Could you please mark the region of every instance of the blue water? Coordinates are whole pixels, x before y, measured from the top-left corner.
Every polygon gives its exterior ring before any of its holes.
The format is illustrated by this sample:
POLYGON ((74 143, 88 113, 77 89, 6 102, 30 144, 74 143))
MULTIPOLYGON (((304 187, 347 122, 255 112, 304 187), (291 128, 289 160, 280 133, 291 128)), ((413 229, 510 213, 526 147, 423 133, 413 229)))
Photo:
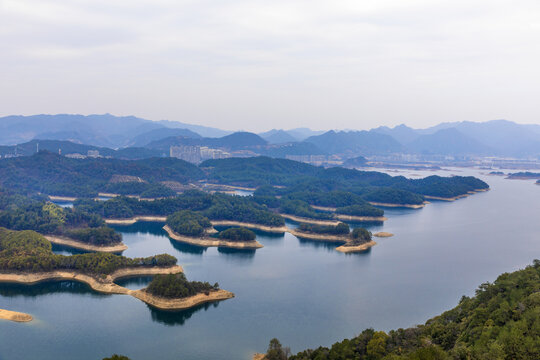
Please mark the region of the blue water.
MULTIPOLYGON (((456 305, 462 295, 473 295, 476 287, 483 282, 494 280, 499 273, 519 269, 540 257, 540 224, 537 220, 540 209, 540 188, 531 181, 506 180, 473 172, 487 181, 493 190, 450 203, 434 202, 420 210, 386 209, 386 215, 389 219, 384 225, 370 224, 371 231, 391 231, 395 237, 376 240, 379 244, 362 254, 344 254, 334 251, 335 244, 299 240, 290 234, 280 235, 258 234, 258 239, 265 247, 255 251, 235 251, 213 248, 205 249, 181 244, 169 239, 157 223, 142 223, 118 228, 129 248, 125 256, 145 256, 165 252, 177 256, 189 279, 216 282, 237 295, 234 299, 179 313, 157 311, 129 296, 95 294, 84 285, 70 282, 50 283, 32 286, 0 285, 0 308, 32 313, 36 321, 24 324, 0 321, 0 359, 100 359, 113 353, 125 354, 133 359, 249 359, 253 352, 266 350, 269 339, 276 337, 295 351, 320 345, 330 345, 334 342, 357 334, 367 326, 385 330, 417 324, 456 305)), ((122 284, 134 289, 144 287, 150 278, 125 280, 122 284)), ((441 175, 469 174, 457 169, 448 172, 436 172, 441 175)), ((65 254, 70 250, 55 248, 65 254)))

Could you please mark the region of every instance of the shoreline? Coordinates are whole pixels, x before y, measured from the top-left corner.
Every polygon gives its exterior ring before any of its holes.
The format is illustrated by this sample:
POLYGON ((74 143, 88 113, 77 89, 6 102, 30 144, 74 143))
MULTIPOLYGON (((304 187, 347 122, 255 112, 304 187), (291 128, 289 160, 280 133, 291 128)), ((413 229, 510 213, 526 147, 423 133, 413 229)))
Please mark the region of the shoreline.
POLYGON ((249 223, 227 220, 209 220, 213 226, 235 226, 255 229, 267 232, 276 233, 283 233, 288 231, 288 229, 285 225, 278 227, 274 227, 265 225, 261 225, 253 223, 249 223))
POLYGON ((289 229, 289 233, 299 238, 314 240, 326 241, 331 242, 339 242, 346 243, 350 241, 350 238, 346 236, 335 235, 331 234, 325 234, 311 233, 299 231, 295 229, 289 229))
POLYGON ((314 209, 327 212, 333 212, 336 219, 346 221, 359 221, 357 222, 375 221, 382 222, 388 220, 388 218, 384 216, 370 216, 352 215, 336 213, 337 208, 331 207, 326 207, 313 205, 309 205, 314 209))
POLYGON ((131 225, 139 221, 156 222, 166 222, 166 217, 164 216, 136 216, 132 218, 120 219, 104 219, 106 224, 121 225, 131 225))
POLYGON ((89 244, 76 240, 64 237, 44 235, 47 240, 54 244, 68 247, 83 250, 95 252, 99 252, 120 253, 128 249, 128 246, 122 243, 112 246, 101 246, 89 244))
POLYGON ((421 204, 399 204, 387 203, 371 202, 370 200, 369 204, 376 206, 387 207, 392 207, 394 208, 399 207, 404 208, 419 209, 425 207, 426 203, 427 202, 425 202, 421 204))
MULTIPOLYGON (((196 306, 202 303, 223 300, 234 297, 233 293, 220 289, 212 296, 208 296, 201 294, 179 299, 162 299, 142 292, 144 290, 131 290, 114 283, 114 281, 120 278, 155 275, 162 274, 174 274, 183 272, 183 267, 176 265, 171 267, 135 268, 129 268, 121 269, 107 276, 103 279, 75 271, 61 270, 48 272, 34 273, 27 273, 23 272, 15 273, 0 273, 0 282, 17 283, 28 285, 32 285, 40 282, 51 281, 77 281, 89 285, 91 289, 98 292, 108 294, 114 294, 129 295, 159 309, 174 310, 182 310, 196 306)), ((6 314, 15 313, 0 309, 0 319, 3 311, 6 314)))
POLYGON ((12 311, 8 310, 0 309, 0 319, 7 320, 15 322, 29 322, 33 320, 33 318, 31 315, 24 313, 12 311))
POLYGON ((200 293, 189 297, 176 299, 172 299, 160 297, 148 293, 144 288, 140 290, 134 290, 131 295, 149 305, 159 309, 172 311, 177 310, 182 310, 197 306, 201 304, 229 299, 235 297, 234 293, 221 289, 212 291, 207 295, 204 293, 200 293))
POLYGON ((356 246, 347 246, 343 245, 336 248, 335 250, 336 250, 343 253, 349 253, 362 252, 376 245, 377 244, 376 242, 372 240, 372 241, 356 246))
POLYGON ((282 214, 280 212, 279 216, 280 215, 284 218, 297 222, 303 223, 307 223, 319 225, 325 225, 334 226, 339 224, 339 221, 333 220, 323 220, 313 219, 295 216, 296 215, 282 214))
POLYGON ((394 234, 387 232, 376 232, 378 233, 374 233, 373 236, 378 237, 384 238, 389 237, 395 236, 394 235, 394 234))
POLYGON ((167 224, 163 228, 168 234, 169 237, 174 240, 192 245, 203 247, 224 247, 236 249, 256 249, 261 248, 264 246, 255 240, 249 241, 229 241, 223 240, 216 238, 207 237, 197 238, 185 236, 175 233, 167 224))

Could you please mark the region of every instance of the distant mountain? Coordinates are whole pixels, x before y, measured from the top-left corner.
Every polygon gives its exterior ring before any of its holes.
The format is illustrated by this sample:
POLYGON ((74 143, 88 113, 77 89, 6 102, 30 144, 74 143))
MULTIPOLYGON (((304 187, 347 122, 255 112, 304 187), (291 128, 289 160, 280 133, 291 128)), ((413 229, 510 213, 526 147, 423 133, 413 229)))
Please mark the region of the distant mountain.
POLYGON ((30 156, 39 151, 45 150, 54 153, 63 155, 74 154, 88 155, 88 151, 97 150, 100 156, 122 159, 143 159, 153 157, 158 157, 163 154, 156 150, 144 148, 131 147, 118 150, 114 150, 109 148, 82 144, 60 140, 37 140, 37 139, 22 144, 7 146, 0 146, 0 157, 16 155, 23 156, 30 156))
POLYGON ((11 145, 23 143, 35 139, 66 140, 79 143, 112 148, 117 148, 129 146, 135 137, 156 129, 173 128, 187 129, 205 136, 225 136, 231 132, 213 128, 170 121, 152 121, 132 116, 115 116, 110 114, 94 115, 62 114, 50 115, 42 114, 40 115, 24 116, 14 115, 0 118, 0 144, 11 145))
POLYGON ((438 125, 421 131, 425 133, 433 133, 441 129, 454 128, 458 130, 465 135, 487 146, 492 148, 495 155, 510 156, 517 156, 536 155, 540 154, 540 133, 537 132, 539 126, 535 125, 523 125, 505 120, 494 120, 485 122, 473 122, 467 121, 451 123, 443 123, 438 125))
POLYGON ((289 143, 298 141, 298 140, 287 132, 283 130, 279 130, 273 129, 269 131, 264 133, 263 133, 258 134, 269 143, 272 144, 276 144, 289 143))
POLYGON ((417 130, 415 130, 403 124, 402 124, 390 129, 389 127, 383 126, 370 130, 370 131, 392 136, 396 140, 402 144, 405 145, 417 139, 420 135, 417 130))
POLYGON ((472 154, 481 155, 486 155, 494 153, 492 149, 470 137, 465 135, 455 128, 449 128, 447 129, 442 129, 432 134, 426 135, 422 135, 408 145, 408 149, 415 153, 439 155, 468 155, 472 154))
POLYGON ((153 141, 160 140, 169 137, 176 137, 178 136, 197 139, 202 137, 200 135, 188 129, 172 128, 157 128, 149 131, 138 135, 129 141, 129 146, 143 147, 153 141))
POLYGON ((265 150, 261 151, 261 154, 267 156, 277 158, 284 158, 288 155, 328 155, 314 144, 307 142, 290 142, 292 143, 278 144, 272 144, 267 146, 265 150))
POLYGON ((204 137, 222 137, 228 135, 232 133, 232 131, 223 130, 218 128, 204 126, 184 123, 182 122, 167 120, 160 120, 162 121, 157 121, 157 123, 169 128, 178 128, 187 129, 192 131, 204 137))
POLYGON ((234 151, 236 150, 251 149, 263 147, 267 145, 267 141, 254 133, 244 132, 238 132, 219 138, 196 138, 198 139, 183 137, 171 137, 151 142, 145 147, 165 151, 169 151, 170 146, 182 145, 201 146, 206 146, 214 148, 222 148, 234 151))
POLYGON ((368 155, 403 152, 406 148, 391 136, 375 132, 361 131, 344 131, 336 132, 332 130, 321 135, 309 137, 305 142, 309 142, 314 144, 322 150, 330 154, 343 154, 347 156, 368 155))
POLYGON ((291 129, 286 131, 287 133, 299 141, 301 141, 307 139, 308 137, 320 135, 326 132, 322 131, 312 130, 308 128, 294 128, 296 129, 291 129))

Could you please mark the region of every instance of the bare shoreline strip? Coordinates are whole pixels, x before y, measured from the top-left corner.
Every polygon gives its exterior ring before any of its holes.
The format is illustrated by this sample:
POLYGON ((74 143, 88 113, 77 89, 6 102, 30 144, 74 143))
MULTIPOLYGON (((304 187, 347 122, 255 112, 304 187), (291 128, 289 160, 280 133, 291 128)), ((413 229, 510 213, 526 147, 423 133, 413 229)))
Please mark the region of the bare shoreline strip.
POLYGON ((343 245, 336 248, 335 250, 336 250, 343 253, 349 253, 362 252, 372 247, 377 244, 375 241, 371 241, 357 246, 347 246, 343 245))
POLYGON ((44 235, 47 240, 54 244, 65 246, 82 250, 98 252, 102 252, 119 253, 125 251, 129 247, 122 243, 112 246, 100 246, 89 244, 83 242, 68 238, 64 237, 44 235))
POLYGON ((370 221, 375 221, 382 222, 388 220, 386 217, 382 216, 367 216, 351 215, 335 213, 337 210, 337 208, 331 207, 327 207, 311 205, 311 207, 317 210, 325 211, 330 212, 334 212, 335 214, 334 215, 336 219, 346 221, 357 221, 361 222, 370 221))
MULTIPOLYGON (((156 275, 159 274, 174 274, 183 272, 182 266, 173 266, 164 268, 128 268, 119 270, 103 279, 101 279, 74 271, 57 271, 37 273, 0 273, 0 282, 19 283, 30 285, 45 281, 58 281, 63 280, 83 282, 90 286, 95 291, 108 294, 122 294, 132 296, 150 305, 160 309, 169 310, 181 310, 196 306, 203 303, 228 299, 234 297, 234 294, 225 290, 220 290, 208 293, 210 295, 198 294, 190 297, 178 299, 167 299, 150 295, 143 290, 131 290, 114 283, 114 280, 126 277, 156 275)), ((11 312, 0 309, 0 318, 4 318, 2 312, 8 316, 11 312)), ((31 315, 29 320, 19 320, 22 321, 31 321, 31 315)))
POLYGON ((282 214, 280 213, 281 216, 287 219, 302 223, 307 223, 321 225, 325 225, 334 226, 340 223, 338 222, 340 221, 330 220, 322 220, 306 218, 287 214, 282 214))
POLYGON ((184 236, 176 233, 167 225, 162 228, 168 233, 169 237, 177 241, 197 246, 204 247, 224 247, 238 249, 256 249, 261 248, 264 246, 255 240, 249 241, 229 241, 208 237, 197 238, 193 237, 184 236))
POLYGON ((289 229, 289 233, 290 233, 295 236, 300 238, 304 238, 312 240, 316 240, 332 242, 337 242, 346 243, 350 241, 350 238, 346 236, 335 235, 329 234, 325 234, 311 233, 299 231, 295 229, 289 229))
POLYGON ((201 293, 185 298, 175 299, 171 299, 155 296, 142 289, 133 291, 130 295, 131 295, 144 302, 154 307, 164 310, 181 310, 190 308, 204 303, 224 300, 232 298, 235 296, 233 293, 222 289, 209 292, 208 295, 201 293))
POLYGON ((29 322, 33 320, 33 318, 31 315, 24 313, 0 309, 0 319, 11 320, 9 321, 20 322, 29 322))
POLYGON ((372 201, 368 202, 372 205, 376 206, 387 207, 401 207, 408 208, 417 209, 425 207, 426 203, 425 202, 422 204, 397 204, 387 203, 371 202, 372 201))
POLYGON ((255 229, 267 232, 280 233, 288 232, 288 228, 285 226, 275 227, 263 225, 252 223, 241 222, 228 220, 209 220, 213 226, 236 226, 255 229))
POLYGON ((374 233, 373 236, 378 237, 390 237, 394 236, 394 234, 387 232, 376 232, 378 233, 374 233))
POLYGON ((135 223, 139 221, 156 222, 166 222, 166 216, 135 216, 135 217, 124 219, 105 219, 105 222, 108 224, 127 225, 130 225, 135 223))

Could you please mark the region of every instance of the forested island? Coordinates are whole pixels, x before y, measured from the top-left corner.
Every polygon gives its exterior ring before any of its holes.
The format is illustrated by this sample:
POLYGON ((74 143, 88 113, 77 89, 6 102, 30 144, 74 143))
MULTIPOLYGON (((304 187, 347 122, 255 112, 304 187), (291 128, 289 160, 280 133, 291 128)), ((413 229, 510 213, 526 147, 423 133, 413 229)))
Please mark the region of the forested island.
POLYGON ((507 177, 507 179, 525 179, 523 180, 532 179, 540 179, 540 173, 528 172, 519 172, 515 173, 509 173, 507 177))
POLYGON ((266 355, 258 357, 267 360, 329 360, 333 359, 384 360, 437 360, 460 359, 482 360, 487 359, 540 359, 540 276, 540 260, 535 260, 532 265, 518 271, 500 275, 494 283, 484 283, 477 289, 474 297, 463 296, 456 307, 427 321, 424 325, 386 332, 369 329, 362 331, 358 336, 335 343, 330 348, 322 347, 302 351, 294 355, 276 339, 272 339, 266 355))
POLYGON ((338 246, 335 250, 345 253, 361 252, 366 250, 377 244, 372 239, 372 233, 363 228, 354 228, 351 233, 349 226, 345 223, 339 223, 336 225, 323 225, 302 223, 295 229, 291 229, 290 232, 297 237, 305 239, 327 241, 341 243, 342 245, 338 246))
POLYGON ((103 219, 98 215, 70 208, 64 208, 47 201, 40 195, 24 196, 0 188, 0 226, 12 230, 34 230, 46 236, 50 242, 89 251, 120 252, 127 248, 122 242, 122 237, 112 229, 107 227, 103 219))
POLYGON ((29 284, 51 280, 72 280, 86 283, 94 290, 105 293, 131 295, 155 307, 166 309, 185 309, 206 302, 232 298, 233 294, 218 288, 217 284, 212 287, 212 297, 204 294, 211 290, 203 283, 202 287, 196 282, 187 282, 183 274, 179 278, 184 280, 181 284, 190 289, 188 293, 176 297, 174 291, 167 293, 165 289, 169 287, 180 286, 180 279, 173 284, 158 286, 162 278, 158 278, 149 290, 130 290, 114 283, 116 279, 128 276, 141 276, 182 273, 182 268, 176 265, 177 259, 171 255, 163 254, 142 258, 128 258, 123 256, 107 253, 88 253, 68 256, 53 254, 50 241, 32 230, 16 231, 0 228, 0 282, 11 282, 29 284), (160 298, 167 297, 166 301, 160 298))

